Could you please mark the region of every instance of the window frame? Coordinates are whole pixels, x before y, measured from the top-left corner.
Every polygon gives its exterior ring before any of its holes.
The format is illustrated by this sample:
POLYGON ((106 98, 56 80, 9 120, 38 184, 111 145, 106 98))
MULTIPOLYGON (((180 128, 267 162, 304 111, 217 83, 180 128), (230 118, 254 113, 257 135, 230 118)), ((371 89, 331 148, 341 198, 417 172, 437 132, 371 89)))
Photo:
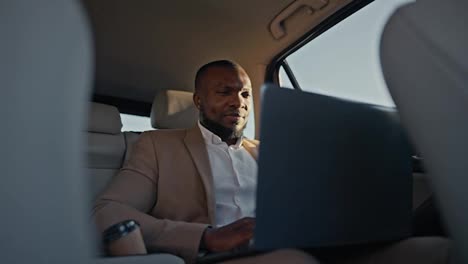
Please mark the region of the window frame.
POLYGON ((283 65, 285 62, 287 66, 286 58, 293 53, 337 24, 374 1, 375 0, 355 0, 345 6, 333 14, 311 30, 291 45, 274 57, 268 65, 266 70, 265 79, 265 83, 274 83, 279 85, 279 70, 282 65, 295 89, 300 90, 300 86, 297 82, 292 71, 291 72, 292 75, 289 75, 286 69, 283 65), (296 82, 299 88, 297 89, 294 82, 296 82))
POLYGON ((302 91, 302 89, 294 74, 287 61, 287 59, 283 59, 278 68, 278 77, 279 75, 279 70, 282 66, 293 87, 292 88, 296 90, 302 91))

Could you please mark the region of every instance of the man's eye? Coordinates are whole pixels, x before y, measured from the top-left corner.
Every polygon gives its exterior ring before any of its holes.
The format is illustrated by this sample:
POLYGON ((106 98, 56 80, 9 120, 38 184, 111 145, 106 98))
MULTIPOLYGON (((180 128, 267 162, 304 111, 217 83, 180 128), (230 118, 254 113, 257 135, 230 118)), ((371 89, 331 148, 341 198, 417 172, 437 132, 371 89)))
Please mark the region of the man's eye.
POLYGON ((229 95, 229 91, 221 91, 217 92, 218 94, 223 95, 229 95))
POLYGON ((250 97, 250 93, 248 92, 243 92, 241 95, 245 98, 246 98, 250 97))

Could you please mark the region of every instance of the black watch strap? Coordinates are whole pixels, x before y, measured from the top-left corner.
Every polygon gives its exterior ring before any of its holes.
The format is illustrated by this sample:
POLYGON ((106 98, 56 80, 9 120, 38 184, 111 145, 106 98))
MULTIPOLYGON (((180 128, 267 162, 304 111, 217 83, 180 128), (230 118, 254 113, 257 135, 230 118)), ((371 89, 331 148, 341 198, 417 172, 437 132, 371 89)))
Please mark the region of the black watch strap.
POLYGON ((207 251, 207 248, 206 247, 204 237, 205 239, 205 234, 207 231, 207 230, 212 228, 211 226, 207 226, 209 227, 205 228, 204 232, 203 232, 201 237, 200 239, 199 250, 202 251, 207 251))

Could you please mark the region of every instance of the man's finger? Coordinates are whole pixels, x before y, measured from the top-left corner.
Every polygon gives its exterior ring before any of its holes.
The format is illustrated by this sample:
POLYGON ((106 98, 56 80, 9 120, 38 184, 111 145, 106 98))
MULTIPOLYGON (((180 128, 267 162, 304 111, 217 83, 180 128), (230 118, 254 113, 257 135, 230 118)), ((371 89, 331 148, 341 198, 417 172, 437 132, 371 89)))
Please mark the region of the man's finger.
POLYGON ((253 238, 253 232, 238 232, 236 235, 236 246, 240 246, 241 245, 249 242, 249 240, 253 238))
POLYGON ((243 223, 245 224, 240 224, 232 227, 231 230, 232 230, 236 232, 249 231, 253 231, 255 227, 255 224, 253 223, 243 223))

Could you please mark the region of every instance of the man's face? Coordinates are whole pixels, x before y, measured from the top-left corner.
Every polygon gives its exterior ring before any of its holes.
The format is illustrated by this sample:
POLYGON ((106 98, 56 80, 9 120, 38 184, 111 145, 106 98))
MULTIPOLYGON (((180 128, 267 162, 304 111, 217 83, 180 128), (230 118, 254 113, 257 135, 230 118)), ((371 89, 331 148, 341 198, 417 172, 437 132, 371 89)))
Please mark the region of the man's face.
POLYGON ((231 131, 236 135, 241 135, 247 123, 252 99, 252 91, 250 79, 243 69, 233 69, 226 67, 214 67, 209 69, 205 73, 201 82, 199 92, 195 95, 194 100, 201 113, 201 118, 209 119, 209 121, 231 131))

